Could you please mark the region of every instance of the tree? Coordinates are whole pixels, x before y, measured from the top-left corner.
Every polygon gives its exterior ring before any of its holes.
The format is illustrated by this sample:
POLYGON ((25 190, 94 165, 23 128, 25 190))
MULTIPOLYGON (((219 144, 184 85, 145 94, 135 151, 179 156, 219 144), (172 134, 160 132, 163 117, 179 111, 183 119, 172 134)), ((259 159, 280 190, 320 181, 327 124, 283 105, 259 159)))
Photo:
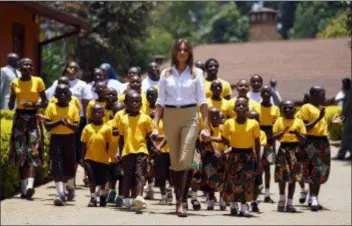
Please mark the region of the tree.
POLYGON ((347 23, 348 19, 348 15, 347 12, 341 12, 329 23, 325 29, 320 32, 319 32, 317 36, 320 38, 327 38, 344 36, 348 36, 351 34, 351 30, 348 30, 347 23))
POLYGON ((318 32, 324 29, 337 14, 341 8, 341 2, 322 2, 314 1, 312 2, 300 2, 297 7, 295 14, 294 26, 290 31, 290 37, 295 38, 315 38, 318 32))

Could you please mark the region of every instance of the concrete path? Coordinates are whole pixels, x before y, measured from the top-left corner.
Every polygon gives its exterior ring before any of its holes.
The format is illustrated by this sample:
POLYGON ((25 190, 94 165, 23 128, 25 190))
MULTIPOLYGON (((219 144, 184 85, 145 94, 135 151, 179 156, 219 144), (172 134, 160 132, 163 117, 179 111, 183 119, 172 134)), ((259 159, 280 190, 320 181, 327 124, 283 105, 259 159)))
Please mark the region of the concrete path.
MULTIPOLYGON (((231 225, 255 224, 274 225, 280 224, 301 225, 351 225, 351 163, 348 161, 340 161, 332 160, 332 169, 329 181, 321 188, 320 202, 327 209, 316 213, 311 212, 306 206, 299 205, 298 201, 299 195, 299 188, 293 201, 300 213, 293 214, 276 212, 277 204, 270 204, 260 203, 261 214, 255 214, 250 218, 233 217, 229 216, 229 210, 225 211, 205 211, 206 204, 202 203, 202 211, 189 211, 189 218, 179 218, 173 214, 175 206, 162 206, 158 205, 158 200, 152 201, 148 201, 148 209, 142 214, 120 210, 112 206, 104 208, 88 208, 89 194, 88 188, 82 187, 82 169, 79 170, 77 181, 76 200, 63 207, 54 207, 53 200, 56 191, 54 181, 37 188, 33 201, 21 200, 18 195, 10 199, 5 200, 1 202, 1 225, 5 225, 14 224, 18 225, 31 224, 37 225, 48 224, 61 224, 106 225, 159 224, 168 225, 172 224, 183 225, 187 224, 206 225, 222 224, 231 225)), ((278 202, 278 188, 277 184, 272 183, 272 198, 278 202)), ((336 147, 332 151, 332 156, 336 155, 336 147)), ((156 193, 156 198, 160 199, 160 194, 156 193)), ((204 197, 201 197, 200 201, 204 201, 204 197)), ((263 200, 262 195, 259 200, 263 200)), ((216 205, 216 209, 220 208, 216 205)))

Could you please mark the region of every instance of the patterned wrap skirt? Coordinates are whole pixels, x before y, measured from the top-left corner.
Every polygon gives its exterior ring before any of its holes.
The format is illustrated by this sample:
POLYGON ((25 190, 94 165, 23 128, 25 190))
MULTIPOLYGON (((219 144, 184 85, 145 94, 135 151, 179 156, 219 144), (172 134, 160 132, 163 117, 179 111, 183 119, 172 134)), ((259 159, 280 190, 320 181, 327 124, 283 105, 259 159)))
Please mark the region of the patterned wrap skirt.
POLYGON ((297 156, 303 151, 300 147, 300 143, 281 143, 280 147, 279 147, 276 159, 275 172, 275 182, 285 182, 292 183, 296 182, 301 181, 302 177, 303 170, 302 167, 303 167, 297 156))
POLYGON ((202 181, 202 166, 203 168, 202 159, 200 145, 199 141, 197 140, 196 146, 196 150, 195 150, 192 162, 192 166, 193 174, 190 186, 200 186, 202 181))
POLYGON ((331 154, 330 145, 327 137, 325 136, 320 137, 314 136, 307 136, 306 148, 305 148, 303 160, 303 181, 307 183, 318 184, 324 184, 328 180, 330 172, 331 160, 331 154))
POLYGON ((224 181, 225 167, 224 162, 225 164, 226 159, 225 157, 221 157, 219 158, 214 155, 213 152, 207 151, 203 159, 203 172, 202 189, 206 192, 214 191, 218 191, 222 190, 223 185, 224 181))
POLYGON ((38 117, 36 110, 23 110, 17 109, 13 119, 13 123, 10 141, 10 158, 17 166, 24 167, 40 167, 43 163, 43 128, 41 123, 38 117))
POLYGON ((223 197, 225 201, 230 202, 239 202, 243 203, 248 202, 253 200, 254 196, 254 192, 255 178, 256 175, 255 170, 255 164, 256 160, 252 148, 242 149, 233 148, 232 151, 228 155, 227 160, 225 164, 225 173, 223 191, 223 197))
POLYGON ((263 154, 261 158, 261 162, 263 167, 266 167, 271 165, 274 164, 275 160, 274 157, 275 143, 272 139, 273 132, 272 131, 272 126, 260 126, 260 129, 265 132, 265 133, 267 137, 267 144, 264 148, 263 154))

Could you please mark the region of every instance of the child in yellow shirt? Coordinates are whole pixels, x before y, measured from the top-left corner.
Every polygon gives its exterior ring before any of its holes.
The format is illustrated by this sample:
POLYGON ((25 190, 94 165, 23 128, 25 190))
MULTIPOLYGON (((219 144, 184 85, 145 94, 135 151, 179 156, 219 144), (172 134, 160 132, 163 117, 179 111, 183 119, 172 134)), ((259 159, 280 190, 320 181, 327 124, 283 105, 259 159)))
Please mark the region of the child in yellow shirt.
POLYGON ((220 110, 225 116, 227 119, 230 115, 231 111, 230 107, 229 100, 225 99, 226 98, 221 97, 222 89, 222 84, 219 80, 215 80, 211 82, 210 91, 211 89, 212 96, 208 98, 207 99, 208 108, 214 106, 220 110))
POLYGON ((323 209, 318 200, 321 185, 327 182, 330 172, 331 159, 330 150, 330 146, 328 138, 328 123, 325 114, 325 107, 321 106, 325 103, 325 88, 318 86, 314 86, 310 88, 310 103, 304 104, 296 115, 296 117, 303 120, 306 126, 307 132, 307 136, 306 149, 304 153, 303 168, 303 178, 304 182, 309 183, 310 197, 309 205, 311 205, 311 211, 317 211, 323 209))
POLYGON ((238 97, 235 103, 235 109, 236 117, 227 120, 224 125, 222 133, 222 140, 227 146, 231 146, 232 150, 228 155, 226 162, 226 166, 228 170, 225 174, 224 191, 224 195, 225 201, 231 202, 231 215, 238 215, 238 207, 237 203, 241 203, 240 215, 248 217, 249 215, 247 203, 254 200, 254 192, 255 168, 257 163, 257 170, 261 170, 260 153, 260 132, 259 123, 254 120, 246 118, 249 110, 248 99, 244 97, 238 97), (256 154, 254 154, 253 149, 254 149, 256 154))
POLYGON ((267 139, 267 143, 269 144, 265 146, 263 154, 261 158, 265 182, 264 203, 274 203, 270 196, 270 188, 271 172, 270 167, 273 163, 274 154, 275 146, 275 142, 271 139, 272 135, 272 127, 277 118, 280 116, 280 109, 276 106, 271 103, 272 95, 272 90, 270 86, 264 85, 261 89, 260 94, 262 99, 261 103, 254 106, 252 109, 259 113, 259 117, 260 129, 265 132, 267 139))
POLYGON ((100 189, 100 206, 106 206, 106 198, 107 194, 106 189, 107 179, 109 168, 109 154, 108 156, 109 145, 112 140, 112 131, 111 127, 103 123, 104 113, 104 107, 98 104, 96 104, 91 107, 91 122, 83 129, 81 138, 82 144, 82 159, 84 159, 84 164, 87 170, 90 188, 91 198, 88 204, 88 207, 93 207, 97 206, 97 200, 96 187, 98 186, 100 189))
MULTIPOLYGON (((77 97, 71 95, 70 94, 71 98, 69 102, 71 104, 75 105, 80 112, 81 109, 80 102, 77 97)), ((58 85, 60 84, 64 84, 68 86, 69 87, 70 87, 69 80, 66 76, 61 76, 58 80, 58 85)), ((55 96, 50 99, 49 104, 52 103, 56 104, 58 100, 55 96)))
POLYGON ((89 124, 90 122, 90 118, 92 114, 92 110, 91 110, 94 105, 98 104, 103 107, 105 108, 106 104, 106 100, 105 97, 106 93, 107 85, 105 81, 102 81, 95 84, 95 92, 97 93, 98 97, 96 100, 92 100, 88 103, 86 111, 86 117, 89 124))
POLYGON ((51 164, 51 172, 56 184, 57 195, 54 201, 54 206, 63 206, 66 200, 65 193, 65 185, 68 181, 69 183, 67 187, 68 193, 68 200, 71 201, 74 197, 74 184, 76 151, 75 133, 78 129, 80 117, 79 116, 79 111, 75 105, 69 103, 71 98, 71 93, 68 86, 62 83, 58 85, 55 91, 55 97, 58 101, 55 103, 51 103, 47 108, 45 114, 46 119, 45 124, 46 128, 50 131, 51 136, 50 137, 49 153, 51 164))
POLYGON ((104 123, 106 123, 110 120, 114 118, 115 114, 113 109, 117 102, 118 103, 121 108, 125 108, 124 107, 122 103, 119 103, 118 100, 117 91, 113 88, 107 88, 105 92, 105 101, 106 99, 105 112, 104 123))
MULTIPOLYGON (((112 203, 116 204, 116 207, 121 207, 122 205, 123 200, 122 195, 122 183, 123 185, 122 178, 123 176, 121 170, 121 164, 117 162, 115 157, 118 147, 119 140, 119 136, 118 134, 114 134, 114 130, 113 132, 113 134, 111 143, 110 143, 108 152, 109 158, 109 174, 108 178, 109 182, 109 192, 107 200, 107 203, 112 203), (119 191, 119 195, 116 199, 116 184, 118 180, 119 182, 119 186, 118 193, 119 191)), ((115 114, 123 110, 125 106, 122 104, 118 102, 114 102, 112 108, 111 107, 112 113, 112 115, 116 115, 115 114)), ((114 121, 112 116, 111 117, 110 115, 110 120, 105 123, 110 126, 113 131, 114 129, 113 126, 114 121)))
POLYGON ((124 172, 123 183, 124 186, 123 193, 127 207, 131 207, 130 203, 129 194, 130 190, 132 190, 132 204, 134 203, 136 208, 136 212, 141 212, 143 208, 146 208, 146 202, 143 197, 143 188, 146 182, 148 158, 147 140, 154 128, 152 119, 147 115, 140 112, 140 109, 142 105, 142 100, 141 95, 136 91, 131 89, 126 91, 125 102, 126 110, 127 114, 122 115, 117 126, 120 136, 121 141, 120 144, 120 149, 117 153, 117 158, 121 158, 122 166, 124 172))
MULTIPOLYGON (((203 158, 203 171, 205 178, 203 190, 208 193, 208 210, 214 210, 215 202, 215 192, 220 190, 220 188, 223 184, 224 180, 224 175, 225 169, 223 152, 224 152, 226 148, 225 144, 213 142, 212 137, 215 140, 221 138, 222 125, 220 119, 220 113, 219 109, 213 106, 208 109, 209 120, 210 124, 211 137, 210 140, 205 140, 200 138, 202 146, 203 158)), ((220 210, 226 210, 226 204, 221 197, 220 200, 220 210)))
POLYGON ((278 206, 278 212, 297 212, 293 205, 293 197, 295 189, 295 184, 301 180, 302 174, 302 164, 296 159, 302 150, 300 150, 301 144, 305 142, 306 129, 302 120, 294 117, 295 111, 294 103, 291 101, 284 101, 282 104, 282 109, 283 117, 278 118, 274 124, 273 129, 273 135, 272 139, 277 139, 281 143, 277 153, 275 169, 275 182, 279 182, 280 199, 278 206), (287 204, 286 201, 285 192, 286 184, 288 184, 288 195, 287 204))
MULTIPOLYGON (((155 159, 152 151, 150 146, 154 146, 151 144, 148 145, 148 150, 150 150, 149 155, 149 162, 147 182, 148 182, 148 189, 146 193, 146 199, 149 200, 153 200, 154 198, 154 187, 155 167, 155 159)), ((148 115, 153 119, 154 119, 155 112, 156 108, 156 101, 158 97, 158 92, 156 88, 154 87, 150 87, 147 91, 146 93, 147 103, 145 106, 143 114, 144 113, 148 115)))
MULTIPOLYGON (((257 199, 259 195, 260 191, 262 187, 263 182, 262 177, 262 171, 260 171, 255 177, 254 199, 254 200, 251 204, 251 208, 252 212, 256 212, 259 213, 260 211, 258 205, 257 199)), ((261 159, 264 153, 264 149, 267 145, 267 138, 266 133, 262 130, 260 130, 260 141, 261 155, 260 157, 261 159)), ((248 118, 256 120, 259 124, 260 120, 258 112, 252 110, 248 112, 248 118)), ((254 148, 253 151, 255 151, 254 148)))

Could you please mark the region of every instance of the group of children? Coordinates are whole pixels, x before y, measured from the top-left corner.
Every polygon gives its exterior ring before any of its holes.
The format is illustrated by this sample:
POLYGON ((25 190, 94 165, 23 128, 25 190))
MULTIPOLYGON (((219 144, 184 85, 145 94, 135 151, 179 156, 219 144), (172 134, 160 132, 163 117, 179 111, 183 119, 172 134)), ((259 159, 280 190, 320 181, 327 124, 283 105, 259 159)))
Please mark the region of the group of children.
MULTIPOLYGON (((231 99, 229 92, 223 92, 225 82, 217 79, 209 83, 207 98, 209 118, 210 137, 199 136, 196 146, 200 153, 202 165, 197 187, 193 191, 191 199, 194 209, 200 209, 200 204, 197 199, 197 189, 202 190, 207 196, 208 210, 214 210, 216 200, 215 192, 220 192, 220 209, 225 210, 228 204, 232 215, 248 216, 250 208, 253 212, 259 212, 258 196, 264 187, 264 203, 274 203, 270 196, 270 166, 275 165, 274 181, 279 185, 280 197, 277 208, 279 212, 296 212, 293 202, 296 182, 300 182, 302 189, 301 203, 306 201, 305 183, 309 184, 309 204, 313 212, 322 209, 318 199, 321 184, 327 181, 330 169, 330 151, 327 136, 327 124, 324 107, 325 91, 322 87, 313 86, 310 90, 310 103, 304 104, 297 113, 293 101, 283 101, 279 107, 273 104, 271 87, 263 84, 263 79, 258 75, 253 75, 249 81, 242 79, 235 85, 239 96, 231 99), (281 144, 276 153, 276 140, 281 144), (262 178, 264 173, 264 186, 262 178), (286 198, 286 185, 288 189, 286 198)), ((89 102, 86 111, 87 124, 81 134, 82 149, 81 164, 87 173, 91 196, 88 207, 104 206, 108 203, 115 203, 118 208, 124 206, 140 213, 147 205, 144 196, 144 186, 148 184, 148 198, 153 199, 151 192, 154 186, 160 187, 162 198, 159 204, 170 204, 172 200, 172 183, 169 179, 170 160, 166 137, 164 137, 162 119, 159 125, 159 137, 151 137, 154 127, 153 120, 156 101, 158 96, 158 87, 150 87, 144 95, 141 91, 141 76, 132 74, 127 91, 118 97, 116 90, 107 87, 106 81, 97 81, 93 87, 97 98, 89 102), (119 182, 117 195, 116 188, 117 180, 119 182)), ((50 101, 45 113, 45 126, 50 137, 49 153, 52 172, 56 185, 57 195, 53 203, 58 206, 74 199, 75 151, 75 138, 79 125, 81 107, 78 100, 70 92, 68 79, 60 76, 54 97, 50 101)))

